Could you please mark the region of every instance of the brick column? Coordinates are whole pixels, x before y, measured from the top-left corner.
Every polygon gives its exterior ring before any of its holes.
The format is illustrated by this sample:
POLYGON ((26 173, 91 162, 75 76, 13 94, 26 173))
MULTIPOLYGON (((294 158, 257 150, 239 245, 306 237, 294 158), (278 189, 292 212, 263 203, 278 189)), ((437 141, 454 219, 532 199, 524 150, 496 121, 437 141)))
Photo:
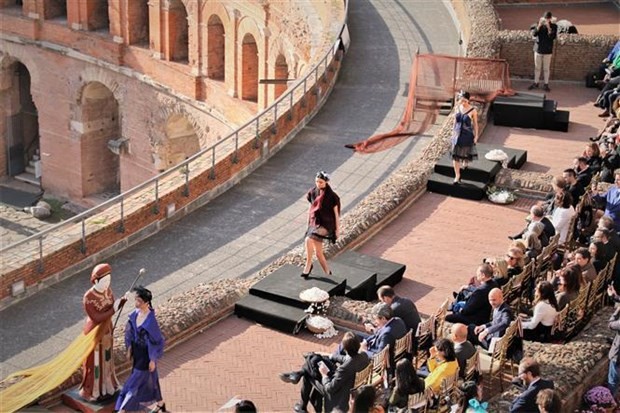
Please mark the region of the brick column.
MULTIPOLYGON (((261 29, 261 38, 257 39, 258 57, 258 63, 259 67, 258 76, 258 80, 268 78, 269 72, 269 65, 268 61, 269 51, 269 38, 271 34, 269 28, 265 27, 261 29)), ((257 101, 259 109, 263 109, 268 106, 268 92, 270 85, 266 84, 259 84, 258 87, 258 101, 257 101)))
POLYGON ((239 55, 240 51, 240 45, 238 39, 239 35, 238 30, 239 23, 241 16, 239 9, 229 9, 230 13, 232 17, 230 26, 225 31, 225 51, 226 55, 225 62, 225 86, 229 96, 236 98, 238 97, 240 71, 237 70, 237 66, 240 59, 239 55))
MULTIPOLYGON (((27 17, 34 19, 38 19, 44 17, 43 7, 44 9, 44 2, 39 0, 23 0, 22 9, 22 14, 27 17)), ((15 3, 13 0, 13 6, 15 3)))
POLYGON ((114 42, 121 44, 127 44, 123 34, 123 27, 127 25, 127 7, 126 0, 108 0, 109 30, 114 42))
POLYGON ((95 30, 101 28, 109 28, 108 15, 108 8, 106 2, 99 0, 81 0, 79 1, 67 1, 67 18, 69 26, 70 27, 75 30, 95 30))
POLYGON ((149 0, 149 28, 150 48, 153 54, 153 58, 162 59, 164 55, 163 50, 163 34, 164 26, 161 24, 163 20, 163 12, 161 9, 161 5, 160 0, 149 0))

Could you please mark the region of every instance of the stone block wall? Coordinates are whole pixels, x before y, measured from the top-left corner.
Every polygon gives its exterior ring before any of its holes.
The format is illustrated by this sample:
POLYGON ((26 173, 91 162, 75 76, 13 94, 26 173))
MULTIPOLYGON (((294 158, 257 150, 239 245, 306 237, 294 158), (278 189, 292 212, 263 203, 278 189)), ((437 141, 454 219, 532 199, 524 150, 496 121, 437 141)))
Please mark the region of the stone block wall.
MULTIPOLYGON (((609 35, 575 35, 561 34, 556 41, 551 64, 551 79, 577 81, 584 80, 587 73, 596 69, 600 63, 607 55, 618 39, 609 35)), ((499 32, 499 37, 501 48, 499 57, 508 61, 511 76, 516 77, 533 78, 534 65, 533 44, 529 31, 521 30, 504 30, 499 32)))

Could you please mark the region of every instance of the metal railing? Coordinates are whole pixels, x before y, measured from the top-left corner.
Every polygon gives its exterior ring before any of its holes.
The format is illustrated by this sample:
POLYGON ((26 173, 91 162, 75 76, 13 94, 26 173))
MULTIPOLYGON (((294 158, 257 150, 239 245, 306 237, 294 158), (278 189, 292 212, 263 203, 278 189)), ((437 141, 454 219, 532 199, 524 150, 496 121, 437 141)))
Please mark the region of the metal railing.
POLYGON ((1 274, 6 273, 38 260, 37 268, 40 273, 44 272, 44 256, 80 240, 80 252, 86 256, 88 247, 87 236, 114 223, 118 232, 125 232, 125 217, 154 201, 153 214, 159 214, 161 194, 166 194, 183 187, 183 195, 190 196, 190 179, 209 170, 210 179, 216 179, 216 165, 232 154, 232 162, 239 162, 238 152, 240 147, 254 139, 256 149, 261 145, 261 133, 269 129, 276 134, 278 119, 288 111, 288 120, 292 120, 292 109, 298 101, 304 107, 307 93, 311 91, 317 93, 319 81, 327 81, 327 72, 337 53, 341 44, 341 36, 346 27, 349 1, 345 1, 344 17, 339 34, 330 48, 312 69, 270 105, 253 118, 216 143, 200 151, 179 164, 101 204, 29 237, 2 248, 0 254, 1 274))

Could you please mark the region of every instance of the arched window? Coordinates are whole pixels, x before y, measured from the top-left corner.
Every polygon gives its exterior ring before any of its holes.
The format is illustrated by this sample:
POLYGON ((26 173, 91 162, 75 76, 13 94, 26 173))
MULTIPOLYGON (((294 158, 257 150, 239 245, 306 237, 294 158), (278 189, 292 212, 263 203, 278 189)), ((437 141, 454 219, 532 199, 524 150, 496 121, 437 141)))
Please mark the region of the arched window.
POLYGON ((258 48, 254 37, 248 33, 243 37, 242 46, 242 63, 241 67, 242 75, 242 91, 241 95, 242 99, 257 102, 258 100, 258 48))
POLYGON ((184 4, 179 0, 171 0, 169 8, 168 36, 170 40, 169 47, 169 60, 188 63, 189 54, 189 39, 188 16, 184 4))
MULTIPOLYGON (((288 70, 288 65, 284 56, 281 54, 276 58, 275 65, 275 79, 288 79, 289 75, 288 70)), ((281 83, 276 83, 275 86, 274 96, 276 99, 280 96, 287 90, 288 86, 287 82, 283 82, 281 83)))
POLYGON ((224 27, 220 18, 216 15, 212 15, 208 21, 208 35, 207 76, 212 79, 221 80, 225 80, 225 34, 224 27))

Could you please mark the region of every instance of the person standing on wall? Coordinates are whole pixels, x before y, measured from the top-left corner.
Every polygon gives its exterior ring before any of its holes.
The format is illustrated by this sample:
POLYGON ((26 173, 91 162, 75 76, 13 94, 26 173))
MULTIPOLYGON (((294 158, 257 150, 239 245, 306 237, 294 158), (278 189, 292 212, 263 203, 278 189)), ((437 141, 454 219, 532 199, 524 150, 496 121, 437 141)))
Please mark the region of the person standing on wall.
POLYGON ((534 54, 535 68, 534 83, 528 89, 530 90, 538 88, 541 72, 543 70, 544 82, 543 90, 550 92, 549 84, 551 60, 554 42, 557 35, 557 25, 553 22, 553 17, 551 12, 547 11, 540 19, 538 23, 531 26, 530 31, 534 40, 534 54))

